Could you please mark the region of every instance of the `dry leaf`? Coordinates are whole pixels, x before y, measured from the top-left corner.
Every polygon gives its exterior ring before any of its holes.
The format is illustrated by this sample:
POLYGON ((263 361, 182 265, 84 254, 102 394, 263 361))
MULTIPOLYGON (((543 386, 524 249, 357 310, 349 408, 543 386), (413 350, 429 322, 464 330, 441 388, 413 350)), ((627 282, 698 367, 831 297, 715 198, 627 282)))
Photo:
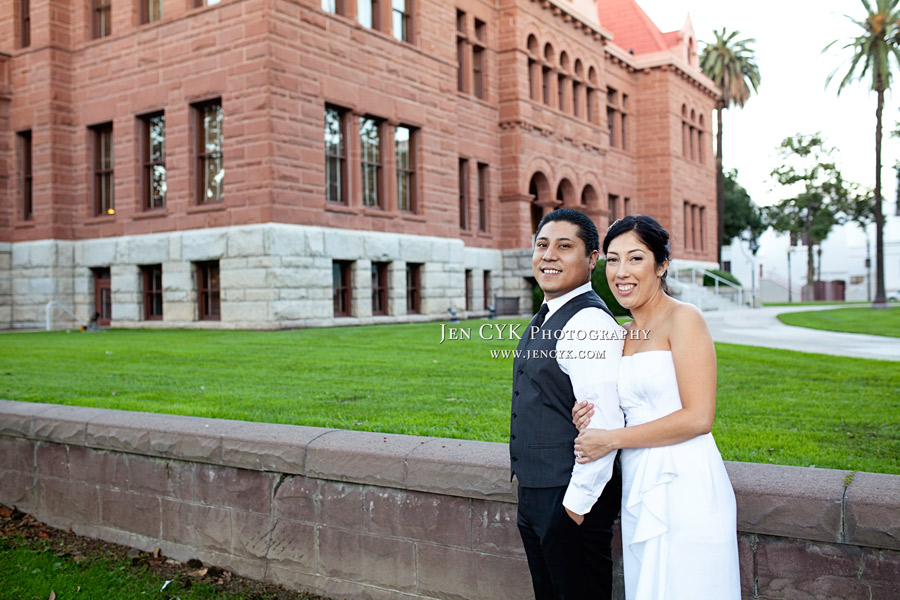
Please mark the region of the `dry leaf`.
POLYGON ((161 554, 161 548, 156 546, 153 550, 152 555, 155 558, 160 558, 161 554))
POLYGON ((202 577, 206 575, 208 571, 208 568, 204 568, 197 570, 188 572, 187 575, 191 577, 202 577))
POLYGON ((49 596, 48 600, 55 600, 56 598, 55 592, 51 590, 50 596, 49 596))
POLYGON ((9 508, 5 507, 0 507, 0 517, 7 518, 13 515, 13 510, 9 508))
POLYGON ((43 538, 49 538, 50 536, 48 532, 44 530, 42 530, 37 533, 38 537, 43 538))

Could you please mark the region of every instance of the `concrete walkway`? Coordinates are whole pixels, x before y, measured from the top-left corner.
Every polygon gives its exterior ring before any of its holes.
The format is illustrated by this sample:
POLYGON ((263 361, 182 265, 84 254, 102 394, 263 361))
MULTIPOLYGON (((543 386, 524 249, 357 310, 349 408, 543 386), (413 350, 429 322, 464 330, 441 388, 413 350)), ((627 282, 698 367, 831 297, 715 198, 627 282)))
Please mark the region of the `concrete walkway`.
POLYGON ((710 328, 714 341, 842 356, 900 361, 900 338, 825 331, 785 325, 775 317, 780 313, 819 310, 846 307, 846 305, 791 306, 765 307, 757 309, 733 309, 705 312, 704 316, 710 328))

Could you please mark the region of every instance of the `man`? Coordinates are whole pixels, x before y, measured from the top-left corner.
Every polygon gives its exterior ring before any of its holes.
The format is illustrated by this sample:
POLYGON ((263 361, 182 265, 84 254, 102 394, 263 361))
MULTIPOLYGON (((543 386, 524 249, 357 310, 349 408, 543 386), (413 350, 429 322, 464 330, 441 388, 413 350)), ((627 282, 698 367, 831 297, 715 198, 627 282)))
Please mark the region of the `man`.
POLYGON ((578 435, 570 414, 575 402, 585 400, 595 405, 590 427, 609 429, 624 427, 615 384, 624 341, 623 331, 591 287, 590 277, 599 255, 599 235, 592 219, 577 211, 560 208, 545 215, 537 228, 533 256, 533 273, 545 296, 541 309, 522 336, 514 366, 510 438, 511 471, 518 479, 518 525, 526 553, 537 600, 593 600, 610 599, 612 591, 611 529, 620 507, 621 480, 615 464, 616 453, 586 464, 575 464, 574 438, 578 435))

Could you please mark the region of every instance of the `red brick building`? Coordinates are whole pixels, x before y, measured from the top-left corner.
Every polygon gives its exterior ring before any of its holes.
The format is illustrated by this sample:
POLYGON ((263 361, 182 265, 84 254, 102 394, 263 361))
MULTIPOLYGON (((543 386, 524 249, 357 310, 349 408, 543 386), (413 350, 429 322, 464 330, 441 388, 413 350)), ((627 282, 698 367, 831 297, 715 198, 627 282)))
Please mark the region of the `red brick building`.
POLYGON ((672 232, 675 258, 707 264, 715 260, 715 175, 710 122, 715 96, 713 84, 698 72, 695 39, 689 20, 681 31, 662 34, 633 0, 379 0, 0 0, 0 328, 41 326, 46 304, 53 299, 85 319, 95 312, 114 326, 284 327, 444 318, 450 306, 464 315, 480 315, 499 298, 519 298, 521 312, 530 310, 530 247, 535 221, 558 205, 579 208, 605 229, 610 221, 629 213, 650 213, 672 232))

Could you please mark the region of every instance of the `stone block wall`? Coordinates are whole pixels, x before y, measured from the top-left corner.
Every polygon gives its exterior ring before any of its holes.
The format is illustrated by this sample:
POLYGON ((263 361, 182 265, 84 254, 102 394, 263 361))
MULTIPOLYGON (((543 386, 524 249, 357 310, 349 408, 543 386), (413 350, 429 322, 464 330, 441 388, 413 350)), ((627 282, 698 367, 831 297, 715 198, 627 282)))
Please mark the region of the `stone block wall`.
MULTIPOLYGON (((495 274, 489 296, 504 295, 503 251, 466 247, 460 239, 405 235, 280 224, 262 224, 74 241, 46 241, 7 243, 0 247, 0 328, 44 327, 45 305, 54 299, 86 321, 95 312, 94 269, 102 268, 111 270, 112 327, 209 327, 262 329, 445 319, 451 306, 463 317, 485 316, 483 273, 495 274), (221 321, 198 321, 196 262, 219 261, 220 278, 221 321), (141 265, 162 264, 163 320, 144 320, 141 265), (352 316, 334 318, 332 261, 352 261, 352 316), (371 262, 390 262, 388 315, 373 317, 371 307, 371 262), (420 283, 421 295, 420 314, 407 314, 405 263, 421 263, 420 283), (465 270, 471 270, 471 311, 466 311, 465 270)), ((79 325, 59 309, 52 310, 52 328, 65 328, 79 325)))
MULTIPOLYGON (((509 480, 507 446, 502 444, 161 415, 53 405, 0 401, 0 503, 19 507, 51 525, 147 550, 157 546, 176 559, 197 558, 244 575, 337 598, 392 599, 500 599, 532 597, 529 574, 515 524, 516 490, 509 480)), ((895 600, 900 573, 900 476, 738 463, 727 464, 737 497, 743 597, 764 599, 895 600)), ((623 598, 619 574, 615 598, 623 598)))

